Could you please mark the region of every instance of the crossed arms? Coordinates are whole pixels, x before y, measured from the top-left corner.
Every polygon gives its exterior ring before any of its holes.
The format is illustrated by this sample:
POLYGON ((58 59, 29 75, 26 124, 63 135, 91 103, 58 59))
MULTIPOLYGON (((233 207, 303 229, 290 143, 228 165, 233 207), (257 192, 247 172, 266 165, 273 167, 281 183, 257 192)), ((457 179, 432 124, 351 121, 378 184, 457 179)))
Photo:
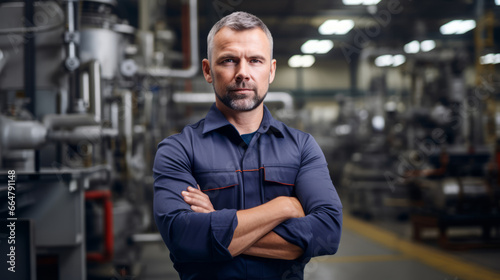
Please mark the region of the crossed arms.
POLYGON ((319 148, 312 138, 307 138, 302 153, 302 163, 295 179, 295 197, 278 197, 268 202, 253 208, 238 211, 230 207, 214 211, 211 201, 202 192, 186 186, 196 186, 196 180, 193 175, 191 164, 194 152, 183 142, 171 137, 159 145, 153 170, 155 179, 154 210, 155 221, 175 263, 209 262, 228 261, 235 256, 242 254, 270 258, 287 259, 308 259, 315 256, 334 254, 338 248, 342 224, 342 205, 330 178, 325 160, 319 148))
MULTIPOLYGON (((303 250, 299 247, 287 241, 271 230, 281 223, 292 218, 299 218, 305 216, 302 206, 297 198, 281 196, 274 199, 266 203, 250 209, 240 210, 236 212, 238 222, 228 249, 233 257, 242 254, 255 256, 259 257, 292 260, 299 257, 303 254, 303 250)), ((198 213, 210 213, 215 211, 208 196, 198 189, 189 186, 187 190, 182 192, 183 199, 190 205, 192 210, 198 213)))

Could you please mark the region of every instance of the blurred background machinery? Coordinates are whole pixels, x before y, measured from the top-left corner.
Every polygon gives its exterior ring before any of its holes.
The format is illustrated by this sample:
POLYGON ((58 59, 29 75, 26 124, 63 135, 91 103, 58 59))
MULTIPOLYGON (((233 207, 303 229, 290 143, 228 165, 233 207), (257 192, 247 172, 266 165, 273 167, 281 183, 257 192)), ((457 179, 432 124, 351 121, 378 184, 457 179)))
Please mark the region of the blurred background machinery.
MULTIPOLYGON (((500 244, 500 141, 499 77, 495 70, 500 60, 498 34, 499 1, 318 0, 304 1, 230 0, 197 1, 193 0, 26 0, 0 2, 0 218, 8 217, 8 191, 9 169, 16 172, 16 215, 27 258, 17 265, 34 279, 124 279, 131 274, 143 280, 145 263, 153 258, 144 254, 144 243, 162 244, 152 219, 152 164, 157 145, 161 140, 203 117, 215 99, 212 88, 202 79, 200 62, 206 52, 205 39, 212 24, 232 11, 241 10, 256 14, 269 26, 275 40, 274 51, 278 69, 265 102, 276 118, 313 135, 324 151, 334 181, 345 207, 345 213, 401 233, 401 225, 410 231, 411 238, 447 249, 498 248, 500 244)), ((0 230, 0 241, 9 234, 0 230)), ((309 279, 324 279, 317 275, 309 279)))
MULTIPOLYGON (((180 37, 167 26, 166 1, 138 1, 120 2, 113 0, 63 1, 11 1, 0 4, 0 164, 3 179, 8 180, 8 170, 16 170, 16 216, 27 223, 32 232, 27 238, 33 244, 28 249, 32 259, 23 266, 26 271, 36 271, 39 279, 108 279, 117 275, 139 275, 142 268, 140 242, 161 241, 152 221, 152 162, 159 142, 191 121, 201 118, 215 100, 213 93, 185 93, 193 88, 187 82, 183 92, 175 92, 174 81, 182 83, 199 72, 200 65, 198 19, 198 4, 196 0, 180 1, 182 31, 180 37), (172 49, 177 39, 184 40, 181 52, 172 49), (120 13, 132 17, 136 23, 133 27, 120 13), (184 117, 186 110, 197 113, 190 117, 184 117)), ((291 96, 285 92, 269 93, 269 103, 277 102, 282 116, 290 118, 293 105, 291 96)), ((2 217, 8 217, 7 187, 0 188, 2 217)))
MULTIPOLYGON (((117 14, 117 1, 71 1, 13 1, 0 4, 0 109, 0 166, 2 170, 15 170, 17 176, 16 201, 16 216, 29 221, 33 232, 31 253, 35 258, 38 279, 109 279, 118 267, 127 274, 138 273, 141 264, 139 260, 141 252, 135 241, 145 239, 138 234, 148 232, 153 228, 151 216, 152 202, 152 161, 157 143, 168 134, 170 127, 166 112, 171 82, 170 78, 186 78, 194 75, 199 65, 198 44, 197 1, 189 1, 183 4, 187 13, 183 20, 190 28, 184 33, 192 50, 188 55, 193 63, 191 68, 179 70, 170 67, 177 56, 163 57, 169 53, 175 34, 163 24, 151 28, 151 1, 142 1, 137 11, 140 25, 135 28, 117 14)), ((2 216, 7 216, 7 189, 2 187, 2 216)))

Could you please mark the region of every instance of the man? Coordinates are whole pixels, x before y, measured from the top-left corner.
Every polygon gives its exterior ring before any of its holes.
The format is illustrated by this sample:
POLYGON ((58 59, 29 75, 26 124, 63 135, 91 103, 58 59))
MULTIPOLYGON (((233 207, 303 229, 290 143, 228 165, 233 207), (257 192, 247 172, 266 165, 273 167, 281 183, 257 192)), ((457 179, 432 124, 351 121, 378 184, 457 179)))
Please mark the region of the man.
POLYGON ((237 12, 225 17, 215 24, 208 36, 208 58, 202 61, 203 75, 213 86, 217 100, 204 119, 193 125, 186 126, 181 133, 167 138, 160 143, 154 165, 155 190, 154 203, 155 221, 170 252, 174 266, 182 279, 303 279, 303 269, 311 257, 335 253, 339 244, 342 219, 341 203, 329 175, 326 161, 319 147, 310 135, 288 127, 273 118, 263 102, 275 74, 276 62, 272 57, 272 35, 261 20, 247 13, 237 12))

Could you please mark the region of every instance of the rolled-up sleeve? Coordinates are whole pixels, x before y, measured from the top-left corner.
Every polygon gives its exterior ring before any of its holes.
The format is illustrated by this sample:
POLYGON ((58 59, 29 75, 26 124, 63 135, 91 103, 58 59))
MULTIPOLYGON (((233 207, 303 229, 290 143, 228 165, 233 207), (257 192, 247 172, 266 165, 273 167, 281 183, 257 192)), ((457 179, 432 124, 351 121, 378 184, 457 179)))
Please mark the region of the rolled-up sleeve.
POLYGON ((185 146, 184 141, 171 137, 166 139, 159 144, 153 168, 154 176, 154 217, 158 228, 175 262, 201 262, 230 260, 232 257, 227 248, 232 239, 234 231, 237 225, 236 210, 232 209, 224 209, 209 213, 197 213, 191 210, 189 205, 184 201, 181 193, 189 186, 195 187, 197 184, 191 172, 192 152, 185 146))
POLYGON ((295 182, 295 192, 304 209, 306 216, 302 218, 290 219, 276 227, 273 231, 289 242, 302 248, 304 252, 302 259, 307 260, 313 257, 323 255, 330 255, 336 253, 340 242, 342 223, 342 206, 338 195, 332 183, 325 158, 320 148, 311 135, 305 141, 302 150, 301 166, 295 182))

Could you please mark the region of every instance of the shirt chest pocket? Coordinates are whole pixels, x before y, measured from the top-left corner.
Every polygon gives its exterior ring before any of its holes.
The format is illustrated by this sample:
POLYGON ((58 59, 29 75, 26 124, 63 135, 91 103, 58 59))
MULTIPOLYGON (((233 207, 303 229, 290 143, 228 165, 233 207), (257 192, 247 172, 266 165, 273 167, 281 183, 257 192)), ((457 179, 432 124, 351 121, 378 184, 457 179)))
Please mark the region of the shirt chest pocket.
POLYGON ((279 196, 296 196, 294 191, 296 176, 297 178, 298 168, 290 166, 267 166, 267 164, 264 168, 264 196, 267 201, 271 200, 279 196))
POLYGON ((215 210, 228 209, 237 209, 237 190, 236 186, 239 184, 238 177, 235 171, 206 171, 202 172, 195 172, 195 178, 202 191, 209 196, 211 202, 215 210))

